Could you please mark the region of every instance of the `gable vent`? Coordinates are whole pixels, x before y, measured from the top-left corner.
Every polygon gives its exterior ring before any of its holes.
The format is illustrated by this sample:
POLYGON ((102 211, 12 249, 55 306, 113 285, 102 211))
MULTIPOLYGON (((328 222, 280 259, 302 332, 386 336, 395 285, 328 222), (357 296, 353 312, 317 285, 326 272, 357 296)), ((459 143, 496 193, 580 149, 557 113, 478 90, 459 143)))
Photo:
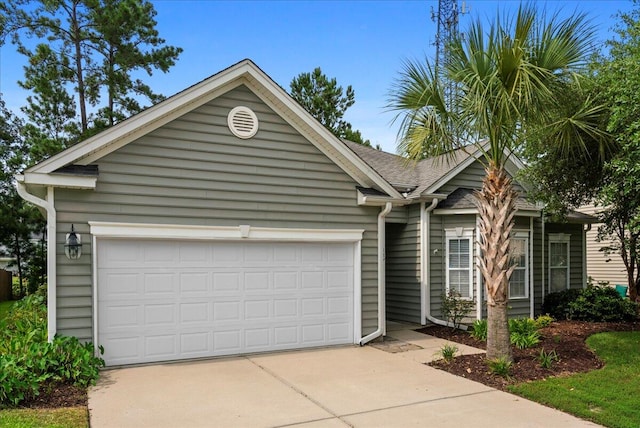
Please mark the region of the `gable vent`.
POLYGON ((252 137, 257 133, 258 127, 258 119, 254 112, 250 109, 244 106, 238 106, 231 110, 228 115, 228 125, 232 133, 236 136, 242 139, 247 139, 252 137))

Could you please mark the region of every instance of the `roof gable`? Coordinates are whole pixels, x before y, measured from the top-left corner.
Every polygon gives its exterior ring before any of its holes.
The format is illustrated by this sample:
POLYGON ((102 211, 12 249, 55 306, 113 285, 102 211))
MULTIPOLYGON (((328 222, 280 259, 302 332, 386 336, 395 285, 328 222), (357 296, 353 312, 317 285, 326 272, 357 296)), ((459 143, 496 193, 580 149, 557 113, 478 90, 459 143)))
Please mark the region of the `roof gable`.
POLYGON ((70 165, 88 165, 194 109, 241 85, 245 85, 264 102, 349 175, 361 186, 377 188, 396 198, 402 197, 385 179, 368 164, 356 155, 294 100, 278 85, 250 60, 243 60, 124 121, 28 169, 25 174, 26 177, 50 174, 70 165))

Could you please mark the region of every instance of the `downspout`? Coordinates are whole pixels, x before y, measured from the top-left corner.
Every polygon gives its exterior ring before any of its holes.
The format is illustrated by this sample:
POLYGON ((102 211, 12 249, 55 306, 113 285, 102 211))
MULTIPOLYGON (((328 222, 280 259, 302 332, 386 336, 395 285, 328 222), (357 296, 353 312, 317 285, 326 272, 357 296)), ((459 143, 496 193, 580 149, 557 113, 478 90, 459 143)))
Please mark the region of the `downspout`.
POLYGON ((543 210, 541 219, 542 219, 541 231, 542 239, 542 264, 541 262, 542 275, 541 288, 542 286, 541 295, 541 303, 544 304, 545 296, 545 271, 546 267, 545 258, 545 215, 543 210))
POLYGON ((421 241, 425 245, 420 247, 425 249, 421 253, 421 260, 425 263, 421 263, 420 275, 421 277, 421 283, 424 284, 425 292, 425 319, 434 324, 455 328, 454 324, 446 321, 435 318, 431 314, 430 278, 430 222, 430 214, 437 205, 439 199, 435 198, 431 202, 430 206, 425 208, 424 202, 421 203, 421 241))
POLYGON ((372 333, 360 339, 361 346, 381 336, 386 335, 386 300, 385 302, 386 294, 386 273, 385 264, 386 260, 385 229, 385 218, 392 208, 392 202, 387 202, 378 215, 378 328, 372 333))
POLYGON ((534 292, 535 288, 534 287, 533 263, 534 257, 533 258, 534 244, 534 217, 530 217, 530 229, 529 236, 530 236, 529 243, 529 260, 527 261, 529 265, 529 279, 530 313, 530 318, 534 319, 535 306, 534 301, 535 297, 534 292))
POLYGON ((587 224, 585 229, 583 226, 582 243, 582 270, 583 288, 587 288, 587 247, 586 243, 587 239, 587 233, 592 229, 592 224, 587 224))
POLYGON ((52 342, 57 330, 56 297, 56 214, 54 203, 54 189, 51 185, 47 187, 47 195, 44 200, 28 192, 24 180, 24 176, 16 176, 16 188, 18 193, 24 200, 44 209, 47 214, 47 313, 48 341, 52 342))

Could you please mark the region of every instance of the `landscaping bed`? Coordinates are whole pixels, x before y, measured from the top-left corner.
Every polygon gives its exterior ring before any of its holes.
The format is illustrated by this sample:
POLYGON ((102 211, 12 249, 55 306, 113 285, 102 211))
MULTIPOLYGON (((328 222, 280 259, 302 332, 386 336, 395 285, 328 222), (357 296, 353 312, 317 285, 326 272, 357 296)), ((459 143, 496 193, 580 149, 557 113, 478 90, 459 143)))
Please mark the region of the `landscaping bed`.
MULTIPOLYGON (((484 354, 458 356, 451 361, 437 360, 430 365, 456 375, 470 379, 501 390, 506 390, 509 385, 556 376, 563 376, 601 368, 604 364, 586 344, 585 340, 594 333, 613 331, 640 331, 640 324, 636 322, 596 322, 574 321, 556 321, 550 325, 540 329, 540 342, 534 347, 526 349, 518 349, 512 346, 514 361, 508 377, 503 377, 490 372, 484 354), (541 367, 539 358, 542 349, 547 353, 555 351, 559 359, 548 368, 541 367)), ((482 349, 486 349, 486 342, 474 339, 468 332, 440 326, 429 326, 416 331, 482 349)))
POLYGON ((67 383, 57 382, 45 382, 40 388, 39 395, 26 398, 19 406, 21 408, 46 409, 69 407, 86 407, 88 403, 87 387, 79 386, 67 383))

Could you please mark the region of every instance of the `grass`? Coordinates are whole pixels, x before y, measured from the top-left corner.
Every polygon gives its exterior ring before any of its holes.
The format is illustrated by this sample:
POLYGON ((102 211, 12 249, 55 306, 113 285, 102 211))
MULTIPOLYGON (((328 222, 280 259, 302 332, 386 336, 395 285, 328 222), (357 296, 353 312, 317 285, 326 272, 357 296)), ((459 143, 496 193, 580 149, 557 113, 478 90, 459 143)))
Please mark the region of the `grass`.
POLYGON ((0 426, 14 428, 88 428, 88 415, 86 407, 72 407, 70 408, 48 409, 14 409, 0 410, 0 426))
POLYGON ((15 302, 16 301, 6 301, 4 302, 0 302, 0 320, 4 318, 11 308, 15 302))
POLYGON ((640 426, 640 412, 638 412, 638 396, 640 396, 640 332, 613 332, 596 334, 587 339, 587 344, 606 364, 604 368, 595 371, 522 384, 509 387, 510 391, 527 398, 608 427, 623 428, 640 426))

